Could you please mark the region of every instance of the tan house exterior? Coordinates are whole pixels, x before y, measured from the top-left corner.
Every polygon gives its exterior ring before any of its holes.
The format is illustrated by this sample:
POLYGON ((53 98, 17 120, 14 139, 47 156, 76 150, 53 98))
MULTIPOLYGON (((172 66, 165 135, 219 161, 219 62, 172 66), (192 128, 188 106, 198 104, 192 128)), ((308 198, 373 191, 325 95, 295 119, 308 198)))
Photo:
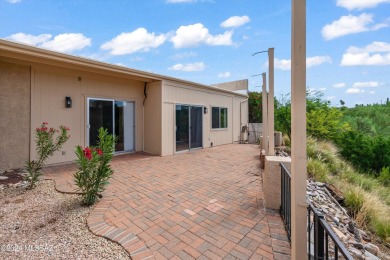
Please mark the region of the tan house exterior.
MULTIPOLYGON (((112 126, 113 131, 120 131, 123 136, 123 143, 117 147, 119 153, 141 151, 161 156, 173 155, 177 152, 238 142, 242 139, 241 130, 243 126, 248 124, 248 95, 224 89, 224 83, 214 87, 87 59, 55 52, 0 39, 0 126, 1 130, 0 141, 0 169, 11 169, 23 167, 26 160, 35 158, 35 128, 45 121, 49 123, 49 127, 69 126, 71 137, 64 147, 49 160, 48 164, 68 163, 75 160, 74 150, 76 145, 87 146, 93 143, 92 128, 100 122, 112 126), (69 109, 65 107, 65 97, 71 98, 72 105, 69 109), (184 124, 179 117, 184 118, 184 124)), ((247 88, 247 81, 242 81, 243 86, 247 88)))

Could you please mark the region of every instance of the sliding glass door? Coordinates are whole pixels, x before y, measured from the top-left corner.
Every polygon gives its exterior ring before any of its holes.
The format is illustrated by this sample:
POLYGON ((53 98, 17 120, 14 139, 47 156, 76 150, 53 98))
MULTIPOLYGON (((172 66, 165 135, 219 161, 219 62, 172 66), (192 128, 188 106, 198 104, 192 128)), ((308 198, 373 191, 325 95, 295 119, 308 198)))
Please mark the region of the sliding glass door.
POLYGON ((202 136, 203 122, 202 118, 203 114, 202 111, 203 111, 202 107, 195 106, 191 106, 190 109, 190 148, 194 149, 195 148, 202 148, 202 136))
POLYGON ((135 126, 134 122, 134 103, 132 102, 98 99, 88 99, 88 146, 96 146, 98 142, 98 131, 100 127, 102 127, 108 130, 109 134, 114 134, 118 139, 115 148, 115 152, 128 151, 134 151, 134 136, 135 132, 134 130, 135 126))
POLYGON ((103 127, 103 128, 107 129, 109 134, 113 134, 113 102, 105 100, 89 100, 89 146, 96 146, 98 143, 98 132, 99 128, 103 127))
POLYGON ((203 116, 202 112, 203 110, 201 106, 180 105, 176 105, 176 152, 198 148, 202 148, 202 142, 203 116))

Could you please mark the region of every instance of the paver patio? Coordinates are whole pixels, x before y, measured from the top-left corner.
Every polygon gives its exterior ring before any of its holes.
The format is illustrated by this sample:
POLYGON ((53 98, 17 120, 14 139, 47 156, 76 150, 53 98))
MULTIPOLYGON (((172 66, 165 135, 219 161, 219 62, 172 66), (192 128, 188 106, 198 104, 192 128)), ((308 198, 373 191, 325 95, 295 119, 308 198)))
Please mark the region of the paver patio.
MULTIPOLYGON (((263 203, 263 198, 258 146, 234 144, 182 153, 166 157, 149 156, 140 154, 118 156, 114 158, 112 165, 114 174, 106 190, 87 220, 88 228, 97 235, 103 236, 120 244, 128 251, 133 259, 290 259, 290 245, 280 217, 277 212, 265 210, 263 203)), ((74 192, 73 173, 76 169, 75 164, 45 168, 45 176, 55 180, 57 190, 65 192, 74 192)))

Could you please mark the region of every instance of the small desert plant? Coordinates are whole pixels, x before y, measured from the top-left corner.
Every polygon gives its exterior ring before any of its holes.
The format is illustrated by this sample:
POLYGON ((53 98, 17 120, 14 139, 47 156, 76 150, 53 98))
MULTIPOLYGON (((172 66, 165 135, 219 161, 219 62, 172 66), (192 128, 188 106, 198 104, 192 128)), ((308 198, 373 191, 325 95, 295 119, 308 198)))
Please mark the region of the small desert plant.
POLYGON ((362 210, 364 202, 364 194, 362 189, 358 187, 352 186, 351 185, 344 193, 345 198, 345 202, 352 216, 352 217, 356 219, 360 211, 362 210))
POLYGON ((79 167, 79 171, 74 174, 75 182, 78 187, 78 191, 82 192, 83 200, 84 205, 90 205, 94 204, 98 197, 108 183, 109 178, 112 176, 113 171, 110 166, 110 163, 112 159, 116 140, 113 135, 109 135, 106 129, 100 128, 99 131, 99 141, 97 147, 87 147, 83 149, 81 146, 77 146, 75 152, 77 157, 76 161, 79 167))
POLYGON ((48 123, 43 121, 41 127, 35 129, 36 145, 36 149, 38 157, 36 160, 26 161, 26 168, 28 175, 25 179, 29 184, 29 189, 32 189, 35 185, 38 179, 42 174, 42 169, 46 160, 62 147, 65 142, 71 137, 68 134, 69 128, 64 126, 60 126, 58 131, 57 129, 47 127, 48 123))
POLYGON ((328 173, 329 171, 326 164, 318 160, 313 159, 309 158, 307 162, 307 172, 309 177, 313 178, 317 181, 322 182, 328 182, 328 173))

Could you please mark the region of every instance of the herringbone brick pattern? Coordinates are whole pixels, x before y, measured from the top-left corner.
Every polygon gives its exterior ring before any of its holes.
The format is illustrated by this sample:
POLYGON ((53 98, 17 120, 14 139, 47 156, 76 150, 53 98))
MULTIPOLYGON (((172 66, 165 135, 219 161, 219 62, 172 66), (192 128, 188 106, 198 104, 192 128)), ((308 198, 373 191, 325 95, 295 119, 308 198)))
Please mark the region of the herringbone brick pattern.
MULTIPOLYGON (((130 254, 133 259, 290 259, 290 246, 279 213, 264 209, 258 149, 255 145, 235 145, 227 145, 164 157, 152 157, 138 154, 136 160, 130 155, 116 157, 113 162, 114 175, 102 198, 88 218, 87 222, 90 230, 94 233, 120 243, 130 254)), ((45 175, 56 180, 56 189, 70 192, 74 190, 72 173, 77 169, 74 165, 47 167, 45 175)))

